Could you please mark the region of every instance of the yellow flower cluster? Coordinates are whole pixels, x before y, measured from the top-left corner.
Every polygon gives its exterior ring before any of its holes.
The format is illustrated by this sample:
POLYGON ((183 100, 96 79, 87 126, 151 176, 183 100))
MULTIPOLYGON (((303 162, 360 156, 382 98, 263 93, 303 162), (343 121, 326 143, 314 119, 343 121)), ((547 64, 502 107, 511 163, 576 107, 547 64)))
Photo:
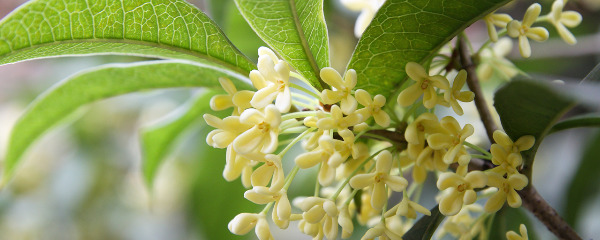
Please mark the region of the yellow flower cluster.
MULTIPOLYGON (((243 185, 248 189, 243 196, 253 203, 266 206, 260 213, 240 213, 229 223, 229 230, 235 234, 245 234, 253 229, 260 240, 273 239, 269 227, 267 213, 271 211, 270 219, 278 228, 287 229, 292 221, 297 221, 300 231, 316 239, 350 238, 354 230, 353 217, 370 228, 361 239, 400 239, 419 214, 430 215, 430 211, 419 203, 421 190, 429 171, 437 174, 437 186, 440 190, 439 207, 441 213, 452 216, 471 209, 476 200, 486 196, 476 192, 487 187, 499 188, 485 205, 485 210, 496 211, 507 201, 512 208, 521 204, 515 191, 524 188, 528 179, 518 172, 522 162, 520 152, 531 147, 533 141, 532 137, 524 137, 513 143, 507 136, 500 132, 493 134, 496 142, 491 148, 491 160, 497 167, 486 172, 467 170, 472 157, 466 146, 466 139, 475 132, 471 124, 460 125, 453 116, 439 118, 429 111, 421 114, 408 113, 402 121, 395 115, 390 116, 385 97, 381 95, 372 96, 366 90, 356 89, 357 79, 355 70, 348 70, 343 76, 331 68, 322 68, 320 76, 330 87, 320 92, 302 87, 292 81, 306 81, 268 48, 259 48, 258 69, 249 74, 256 91, 238 91, 231 80, 223 78, 219 80, 226 94, 214 96, 210 103, 213 110, 233 109, 232 115, 222 119, 209 114, 203 115, 206 122, 215 129, 207 135, 206 143, 217 148, 228 148, 223 175, 229 182, 241 177, 243 185), (317 169, 315 195, 289 201, 288 190, 297 172, 305 169, 317 169), (300 141, 305 152, 291 157, 286 153, 300 141), (286 173, 283 167, 285 161, 294 164, 294 168, 286 173), (402 199, 397 202, 391 201, 391 194, 402 194, 402 199), (290 140, 280 141, 281 136, 291 134, 297 137, 290 140), (304 111, 298 111, 296 106, 304 106, 304 111)), ((403 90, 398 97, 399 104, 413 109, 419 106, 433 108, 438 105, 451 107, 458 116, 464 112, 458 102, 469 102, 473 100, 473 92, 462 90, 467 77, 464 69, 458 72, 452 84, 442 75, 428 75, 424 67, 416 63, 407 63, 406 72, 416 83, 403 90), (423 95, 423 102, 415 101, 423 95)), ((465 217, 453 217, 455 226, 465 217)))

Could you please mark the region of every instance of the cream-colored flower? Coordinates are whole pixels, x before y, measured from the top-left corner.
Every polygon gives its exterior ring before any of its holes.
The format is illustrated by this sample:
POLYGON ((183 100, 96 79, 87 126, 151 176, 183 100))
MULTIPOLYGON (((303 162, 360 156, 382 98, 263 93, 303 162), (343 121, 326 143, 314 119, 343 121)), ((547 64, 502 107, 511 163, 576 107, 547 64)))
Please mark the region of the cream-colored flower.
POLYGON ((291 93, 289 86, 290 69, 288 64, 284 61, 277 58, 274 52, 267 48, 261 47, 259 49, 258 70, 251 71, 250 78, 253 84, 258 90, 254 95, 250 103, 254 108, 261 109, 272 103, 275 99, 275 105, 280 112, 284 113, 288 112, 291 106, 291 93))
POLYGON ((484 17, 484 20, 486 24, 488 30, 488 34, 490 38, 491 41, 494 42, 498 41, 498 35, 495 26, 497 26, 501 28, 506 28, 507 24, 512 20, 513 20, 511 16, 507 14, 497 14, 493 12, 484 17))
POLYGON ((310 224, 314 224, 321 223, 322 225, 324 235, 329 239, 336 239, 338 232, 338 218, 339 212, 336 205, 332 200, 315 197, 308 197, 298 204, 298 206, 303 212, 303 220, 310 224))
POLYGON ((253 172, 253 168, 258 162, 251 160, 243 155, 237 154, 234 149, 232 145, 227 146, 226 158, 226 162, 225 167, 223 171, 223 177, 228 181, 233 181, 242 175, 242 183, 244 187, 249 188, 252 186, 251 181, 251 175, 253 172))
POLYGON ((507 26, 507 32, 509 36, 514 38, 518 38, 519 42, 519 48, 520 52, 523 57, 527 58, 531 56, 531 50, 528 38, 532 39, 536 41, 544 41, 548 38, 549 34, 545 28, 541 27, 530 27, 535 21, 538 17, 541 11, 541 5, 536 3, 530 6, 527 10, 525 14, 522 22, 515 20, 510 21, 507 26))
POLYGON ((428 216, 432 215, 431 214, 431 212, 426 208, 422 206, 416 202, 412 201, 408 198, 407 194, 404 194, 403 197, 402 201, 389 210, 385 213, 384 217, 389 217, 394 215, 403 216, 404 216, 408 218, 416 219, 417 215, 416 213, 418 212, 428 216))
POLYGON ((260 162, 265 162, 253 172, 251 176, 251 183, 253 187, 262 186, 267 186, 271 182, 270 190, 274 192, 279 190, 283 187, 284 183, 284 172, 282 166, 281 159, 278 155, 270 154, 265 155, 259 154, 251 154, 247 156, 251 159, 260 162))
POLYGON ((494 72, 498 73, 500 78, 504 80, 509 80, 513 77, 519 73, 519 71, 515 65, 512 62, 505 58, 511 51, 513 47, 512 39, 506 37, 501 39, 494 44, 492 48, 486 48, 481 51, 480 55, 480 63, 477 69, 477 75, 481 81, 485 81, 489 80, 492 76, 494 72))
POLYGON ((266 187, 260 186, 254 186, 252 190, 247 190, 244 194, 245 198, 257 204, 267 204, 271 202, 275 202, 273 209, 273 219, 276 220, 286 225, 279 227, 286 228, 291 216, 291 205, 288 199, 287 192, 285 189, 281 189, 274 191, 266 187))
POLYGON ((407 126, 405 133, 405 137, 408 143, 416 144, 420 144, 424 143, 425 139, 425 134, 430 134, 442 132, 445 130, 441 126, 438 119, 436 115, 431 113, 423 113, 414 121, 407 126))
POLYGON ((350 179, 349 184, 356 189, 360 189, 372 186, 373 191, 372 195, 371 204, 373 208, 378 210, 381 209, 387 200, 388 194, 386 186, 394 191, 399 192, 404 191, 404 190, 408 184, 407 180, 400 176, 389 175, 392 165, 392 154, 386 150, 380 153, 376 158, 376 168, 374 173, 359 174, 350 179))
POLYGON ((454 80, 451 88, 444 92, 444 98, 450 105, 455 112, 459 115, 463 115, 463 110, 458 101, 464 102, 468 102, 473 101, 475 94, 471 91, 461 91, 466 81, 467 76, 467 72, 465 70, 461 70, 457 75, 454 80))
POLYGON ((357 101, 352 95, 351 90, 356 86, 357 82, 357 78, 356 71, 350 68, 345 74, 343 80, 340 74, 334 69, 330 67, 326 67, 320 70, 320 75, 323 81, 328 84, 334 88, 334 90, 324 89, 321 94, 322 102, 325 104, 335 104, 340 102, 340 106, 343 113, 347 115, 353 113, 356 109, 357 105, 357 101))
POLYGON ((444 156, 444 163, 450 164, 458 159, 459 154, 464 148, 463 144, 467 137, 471 136, 474 132, 474 128, 471 124, 467 124, 461 129, 459 124, 454 118, 450 116, 445 116, 440 122, 441 126, 447 131, 444 133, 437 133, 431 134, 427 137, 427 141, 431 148, 436 149, 440 149, 445 148, 449 150, 444 156))
POLYGON ((363 33, 374 17, 376 13, 386 0, 341 0, 341 2, 344 6, 353 11, 361 11, 357 19, 355 24, 354 33, 356 37, 361 37, 363 33))
POLYGON ((211 98, 210 102, 210 106, 212 110, 217 111, 223 110, 232 107, 235 109, 231 115, 238 116, 246 109, 251 108, 250 102, 255 92, 246 90, 241 91, 237 91, 235 86, 231 80, 227 78, 221 77, 219 80, 220 84, 227 94, 221 94, 215 95, 211 98))
POLYGON ((436 92, 436 88, 445 90, 449 89, 449 82, 445 77, 440 75, 430 76, 420 64, 413 62, 406 63, 406 72, 409 77, 416 82, 416 83, 403 90, 399 95, 397 101, 402 106, 407 106, 411 105, 423 94, 423 103, 425 107, 430 109, 440 102, 441 100, 436 92))
POLYGON ((520 153, 508 152, 502 147, 498 144, 492 144, 491 149, 492 163, 498 166, 490 170, 501 175, 507 174, 510 175, 518 173, 518 169, 522 164, 522 158, 520 153))
POLYGON ((329 117, 326 113, 322 111, 318 111, 315 116, 311 116, 304 118, 303 122, 306 127, 312 128, 316 128, 317 130, 309 134, 303 141, 303 146, 305 150, 310 151, 318 147, 318 141, 320 137, 321 136, 325 134, 329 134, 329 131, 321 128, 318 128, 317 124, 320 119, 324 119, 329 117))
POLYGON ((356 98, 359 103, 365 107, 356 111, 363 117, 363 121, 366 121, 369 117, 373 116, 374 119, 377 124, 383 127, 388 127, 390 123, 390 117, 386 112, 381 109, 385 104, 386 100, 384 96, 379 94, 372 99, 370 94, 366 91, 361 89, 357 89, 355 93, 356 98))
POLYGON ((437 184, 438 189, 443 190, 450 189, 442 195, 439 206, 439 209, 441 213, 447 216, 451 216, 457 214, 464 205, 468 205, 473 203, 477 200, 477 195, 474 189, 486 186, 487 178, 483 172, 479 171, 473 171, 468 173, 464 177, 452 172, 446 172, 441 174, 438 179, 437 184))
POLYGON ((355 112, 349 115, 345 116, 343 115, 342 111, 339 106, 334 105, 330 108, 331 117, 323 118, 318 120, 317 123, 318 128, 325 130, 337 129, 339 131, 346 129, 351 126, 357 125, 362 122, 362 115, 355 112))
POLYGON ((557 0, 553 3, 551 12, 547 16, 547 20, 554 25, 562 39, 568 44, 573 45, 577 43, 575 36, 567 29, 567 27, 572 28, 578 26, 582 20, 582 15, 575 11, 563 11, 564 6, 564 2, 561 0, 557 0))
POLYGON ((239 120, 252 126, 254 126, 241 134, 233 141, 233 145, 236 151, 241 154, 247 154, 255 151, 259 151, 262 153, 271 153, 275 151, 278 145, 279 126, 281 122, 281 115, 277 108, 273 105, 269 105, 262 111, 255 109, 248 109, 241 114, 239 120))
POLYGON ((528 234, 526 226, 524 224, 520 224, 519 231, 520 229, 520 235, 513 231, 510 231, 506 233, 506 236, 507 240, 528 240, 528 234))
POLYGON ((447 150, 442 148, 436 150, 427 145, 420 153, 416 159, 415 164, 413 170, 413 177, 415 181, 419 183, 423 183, 426 179, 427 173, 429 171, 444 171, 448 169, 448 165, 443 159, 447 152, 447 150))
POLYGON ((312 151, 298 155, 295 160, 297 166, 302 169, 310 168, 322 162, 318 176, 319 183, 324 186, 330 185, 335 178, 335 169, 345 161, 348 156, 343 156, 336 148, 336 141, 328 135, 322 135, 319 139, 319 147, 312 151))
POLYGON ((459 213, 453 216, 447 218, 447 219, 441 227, 440 231, 438 231, 437 238, 442 239, 448 233, 457 239, 462 240, 471 240, 475 238, 481 231, 484 227, 482 225, 483 221, 476 221, 477 219, 472 216, 471 212, 479 213, 483 211, 482 207, 477 204, 473 204, 468 206, 463 207, 459 213))
POLYGON ((521 190, 528 185, 528 180, 526 176, 522 174, 513 174, 505 178, 501 175, 494 172, 487 172, 488 180, 488 184, 489 186, 498 188, 498 191, 492 195, 486 203, 484 207, 485 211, 490 212, 496 212, 503 206, 505 202, 508 202, 509 206, 516 208, 521 206, 522 201, 519 195, 515 190, 521 190))
POLYGON ((232 116, 221 119, 217 117, 210 114, 204 114, 203 117, 208 125, 209 125, 217 129, 210 132, 207 136, 206 140, 207 144, 215 148, 226 148, 241 134, 252 127, 252 125, 242 122, 238 116, 232 116))
POLYGON ((231 232, 237 235, 244 235, 254 228, 258 239, 263 240, 274 240, 273 236, 271 235, 268 223, 264 214, 241 213, 237 215, 234 219, 229 222, 228 227, 231 232))
POLYGON ((351 215, 347 205, 343 204, 338 210, 339 210, 338 223, 341 227, 342 232, 342 236, 340 236, 344 239, 350 238, 353 232, 354 228, 354 227, 351 215))
POLYGON ((380 240, 402 240, 403 231, 404 229, 399 218, 395 216, 388 218, 384 221, 381 221, 373 227, 369 229, 361 239, 362 240, 373 239, 377 238, 380 240))
POLYGON ((493 134, 493 138, 495 142, 501 146, 506 152, 511 153, 519 153, 523 151, 529 150, 533 146, 535 142, 535 138, 533 136, 529 135, 522 136, 514 142, 512 140, 507 134, 499 130, 495 130, 493 134))

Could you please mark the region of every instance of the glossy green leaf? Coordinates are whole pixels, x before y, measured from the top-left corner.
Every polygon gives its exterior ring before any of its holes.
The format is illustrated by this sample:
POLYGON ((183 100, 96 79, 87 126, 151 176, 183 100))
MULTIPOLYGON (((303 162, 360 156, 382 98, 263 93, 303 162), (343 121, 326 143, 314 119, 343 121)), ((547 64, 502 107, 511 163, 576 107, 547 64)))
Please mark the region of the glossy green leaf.
POLYGON ((417 62, 423 64, 434 56, 438 50, 464 29, 487 14, 507 3, 509 0, 432 0, 428 1, 416 0, 387 0, 363 34, 354 52, 348 67, 350 69, 355 69, 358 75, 358 83, 356 88, 364 89, 373 94, 381 94, 389 96, 399 91, 400 86, 408 79, 405 71, 405 65, 409 62, 417 62))
POLYGON ((600 132, 596 132, 595 136, 591 137, 586 147, 586 149, 580 160, 579 166, 567 188, 564 199, 566 199, 564 206, 565 211, 563 216, 570 225, 576 227, 581 216, 584 212, 585 207, 595 203, 591 202, 600 192, 600 179, 597 177, 600 172, 600 165, 599 161, 600 151, 600 132))
POLYGON ((559 122, 550 128, 549 134, 560 131, 573 128, 586 127, 600 127, 600 114, 596 113, 594 114, 589 114, 576 116, 559 122))
POLYGON ((94 101, 128 93, 139 91, 165 88, 188 87, 206 87, 219 86, 218 78, 223 76, 239 80, 234 82, 242 89, 250 87, 239 79, 246 78, 232 72, 228 72, 224 69, 187 61, 166 60, 162 61, 143 62, 131 64, 112 64, 81 72, 67 79, 38 97, 28 108, 15 125, 10 136, 8 151, 4 163, 3 184, 10 179, 17 164, 26 150, 40 135, 81 106, 94 101))
POLYGON ((33 0, 19 7, 0 22, 0 65, 31 59, 69 55, 114 54, 136 55, 161 58, 187 59, 204 63, 222 65, 246 75, 254 68, 254 64, 234 47, 212 20, 194 6, 182 0, 132 0, 102 1, 74 0, 67 1, 59 0, 33 0))
POLYGON ((528 232, 529 239, 538 239, 534 226, 526 212, 521 208, 513 208, 505 206, 495 214, 490 225, 488 225, 492 228, 488 230, 488 239, 506 239, 506 232, 511 231, 520 234, 520 229, 519 231, 520 224, 525 224, 528 232))
POLYGON ((239 10, 257 34, 284 59, 301 74, 306 78, 318 89, 322 89, 324 85, 320 79, 320 70, 321 68, 330 66, 329 59, 329 51, 327 30, 323 13, 323 0, 235 0, 239 10))
POLYGON ((523 172, 529 177, 531 176, 531 166, 538 148, 543 139, 549 132, 551 128, 560 118, 563 114, 574 106, 575 102, 570 98, 560 94, 548 84, 541 82, 521 80, 514 80, 501 88, 497 91, 494 97, 494 105, 500 117, 503 129, 511 139, 516 140, 522 136, 527 135, 531 135, 535 137, 535 144, 531 149, 523 152, 522 154, 524 158, 523 172))
POLYGON ((201 119, 201 115, 210 109, 210 99, 217 92, 213 91, 206 91, 199 95, 187 104, 161 119, 156 123, 142 129, 141 134, 142 156, 142 172, 147 185, 151 188, 155 177, 163 161, 180 135, 194 123, 201 119))
POLYGON ((436 206, 430 210, 431 214, 430 216, 425 216, 421 217, 409 231, 404 234, 403 239, 408 240, 429 240, 432 236, 438 227, 440 223, 444 220, 445 216, 439 212, 439 206, 436 206))

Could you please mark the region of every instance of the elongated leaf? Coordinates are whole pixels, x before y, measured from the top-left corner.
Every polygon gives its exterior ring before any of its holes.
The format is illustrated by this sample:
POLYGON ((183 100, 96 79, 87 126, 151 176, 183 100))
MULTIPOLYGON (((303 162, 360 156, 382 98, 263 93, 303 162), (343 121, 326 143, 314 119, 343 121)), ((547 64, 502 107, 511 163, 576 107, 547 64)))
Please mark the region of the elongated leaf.
MULTIPOLYGON (((13 173, 15 167, 26 150, 40 135, 81 106, 94 101, 137 91, 165 88, 186 87, 205 87, 218 86, 218 77, 225 76, 235 79, 244 79, 244 77, 217 67, 185 61, 166 60, 162 61, 143 62, 131 64, 112 64, 81 72, 67 79, 38 97, 16 123, 10 137, 8 150, 4 164, 3 184, 9 180, 13 173)), ((240 81, 235 81, 239 88, 248 88, 248 85, 240 81)))
POLYGON ((324 87, 320 79, 320 69, 329 66, 329 51, 327 30, 323 14, 323 0, 235 0, 239 10, 258 35, 285 60, 311 82, 313 86, 320 90, 324 87))
POLYGON ((142 170, 144 178, 148 187, 152 187, 154 178, 164 159, 172 148, 175 141, 186 129, 200 118, 202 114, 210 110, 210 99, 217 91, 206 91, 184 106, 176 110, 155 124, 141 130, 141 141, 143 156, 142 170))
POLYGON ((431 214, 430 216, 424 216, 419 219, 413 226, 403 237, 403 239, 408 240, 429 240, 432 236, 441 222, 442 222, 445 216, 439 212, 439 206, 436 206, 430 210, 431 214))
POLYGON ((526 135, 531 135, 535 137, 535 144, 531 149, 522 153, 524 160, 523 171, 529 178, 531 175, 531 166, 538 148, 543 139, 548 133, 550 129, 563 114, 574 106, 574 102, 572 99, 560 94, 548 85, 541 82, 528 81, 524 80, 516 80, 507 84, 498 90, 494 97, 494 105, 499 115, 503 127, 508 136, 515 141, 520 137, 526 135))
POLYGON ((528 232, 529 239, 538 239, 534 226, 524 210, 521 208, 513 208, 506 206, 499 210, 495 215, 491 224, 491 228, 488 233, 489 234, 487 239, 506 239, 506 232, 511 231, 520 234, 519 228, 520 224, 525 224, 528 232))
POLYGON ((589 114, 577 116, 561 121, 556 124, 550 129, 549 134, 560 131, 573 128, 584 127, 600 127, 600 114, 596 113, 597 114, 589 114))
POLYGON ((586 206, 595 205, 592 201, 600 192, 600 180, 598 177, 600 170, 599 158, 600 154, 600 132, 596 132, 595 136, 590 139, 582 156, 579 166, 567 188, 567 194, 564 195, 564 210, 565 208, 564 216, 566 221, 572 226, 576 228, 581 215, 584 214, 586 206))
POLYGON ((387 0, 363 34, 354 52, 348 67, 357 71, 358 77, 358 83, 356 87, 366 90, 372 94, 382 94, 387 97, 398 91, 400 86, 406 81, 405 65, 409 62, 417 62, 422 64, 431 59, 438 50, 460 32, 473 23, 492 11, 505 4, 509 0, 432 0, 428 1, 416 0, 387 0))
POLYGON ((104 1, 72 0, 68 1, 58 0, 33 0, 21 6, 0 22, 0 65, 31 59, 69 55, 104 54, 118 54, 137 55, 162 58, 186 59, 206 63, 224 65, 246 76, 254 68, 254 64, 234 47, 212 20, 199 10, 183 0, 126 0, 104 1))

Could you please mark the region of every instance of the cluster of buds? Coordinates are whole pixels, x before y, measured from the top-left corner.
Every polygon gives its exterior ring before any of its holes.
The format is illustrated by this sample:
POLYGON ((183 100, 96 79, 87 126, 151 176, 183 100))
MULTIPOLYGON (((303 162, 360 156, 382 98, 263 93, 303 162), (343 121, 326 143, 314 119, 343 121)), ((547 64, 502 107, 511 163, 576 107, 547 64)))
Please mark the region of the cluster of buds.
MULTIPOLYGON (((491 153, 485 152, 497 167, 486 172, 467 170, 472 155, 465 146, 467 138, 475 132, 469 123, 462 127, 453 116, 446 116, 440 120, 431 111, 417 114, 409 109, 400 114, 387 108, 385 96, 379 95, 372 97, 366 90, 356 89, 357 79, 355 70, 348 70, 343 77, 333 68, 322 68, 320 78, 331 87, 318 93, 313 89, 302 87, 290 80, 307 81, 298 74, 291 71, 289 65, 268 48, 260 47, 258 69, 249 74, 256 91, 238 91, 229 79, 219 79, 226 94, 214 96, 211 100, 213 110, 233 109, 232 115, 222 119, 209 114, 204 116, 207 123, 216 129, 209 133, 206 143, 217 148, 228 148, 223 175, 228 182, 240 178, 247 190, 243 196, 248 200, 266 207, 259 213, 241 213, 230 222, 229 229, 236 234, 245 234, 254 228, 259 240, 273 239, 267 220, 267 213, 271 211, 271 220, 278 228, 287 229, 292 221, 297 221, 300 231, 317 239, 336 239, 341 231, 341 237, 349 238, 354 230, 353 218, 370 227, 362 239, 399 239, 410 227, 417 214, 430 215, 431 211, 419 204, 420 197, 408 189, 422 189, 428 172, 438 173, 437 186, 440 190, 439 205, 440 212, 449 216, 457 215, 464 206, 473 206, 476 200, 491 195, 477 194, 477 190, 490 187, 499 189, 486 203, 485 211, 496 212, 507 200, 511 207, 520 207, 520 199, 515 191, 527 186, 527 178, 518 171, 523 161, 520 152, 533 146, 533 137, 524 137, 513 143, 504 133, 498 131, 494 135, 497 144, 492 145, 491 153), (318 169, 315 195, 295 199, 291 205, 287 191, 297 172, 312 168, 318 169), (294 156, 285 155, 293 146, 300 142, 305 152, 294 156), (295 167, 289 172, 284 172, 282 161, 290 161, 295 167), (402 195, 402 200, 393 204, 390 199, 391 194, 402 195), (296 136, 290 141, 279 141, 282 135, 296 136)), ((430 76, 421 64, 411 62, 406 65, 406 72, 415 83, 401 91, 397 99, 398 104, 413 110, 419 106, 432 109, 438 105, 452 108, 457 115, 463 115, 463 110, 459 103, 473 101, 474 92, 462 91, 467 76, 464 70, 459 71, 452 84, 442 75, 430 76)))

